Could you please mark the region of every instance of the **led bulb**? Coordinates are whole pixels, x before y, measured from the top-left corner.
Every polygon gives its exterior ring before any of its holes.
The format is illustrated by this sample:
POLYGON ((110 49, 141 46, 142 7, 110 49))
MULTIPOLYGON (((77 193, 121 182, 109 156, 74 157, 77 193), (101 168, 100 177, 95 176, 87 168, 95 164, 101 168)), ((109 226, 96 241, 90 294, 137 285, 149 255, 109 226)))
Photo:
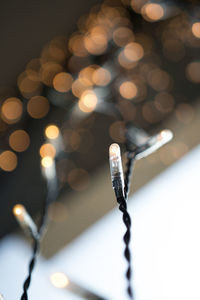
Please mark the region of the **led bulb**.
POLYGON ((23 205, 19 204, 18 204, 13 207, 13 213, 21 227, 26 231, 30 231, 28 232, 31 233, 32 237, 37 238, 38 234, 37 228, 34 222, 28 213, 23 205))
POLYGON ((53 158, 49 156, 46 156, 41 159, 41 162, 42 170, 44 177, 48 180, 50 180, 54 179, 56 175, 55 162, 53 158))
POLYGON ((114 143, 113 145, 112 143, 109 149, 109 155, 110 167, 111 177, 113 188, 118 195, 120 194, 118 193, 124 193, 124 179, 122 165, 120 149, 119 145, 114 143))
POLYGON ((142 146, 143 150, 142 150, 136 154, 136 159, 138 160, 147 156, 151 154, 157 150, 165 144, 169 142, 173 137, 173 133, 169 130, 165 129, 167 130, 163 130, 158 134, 153 136, 148 139, 145 145, 142 146))

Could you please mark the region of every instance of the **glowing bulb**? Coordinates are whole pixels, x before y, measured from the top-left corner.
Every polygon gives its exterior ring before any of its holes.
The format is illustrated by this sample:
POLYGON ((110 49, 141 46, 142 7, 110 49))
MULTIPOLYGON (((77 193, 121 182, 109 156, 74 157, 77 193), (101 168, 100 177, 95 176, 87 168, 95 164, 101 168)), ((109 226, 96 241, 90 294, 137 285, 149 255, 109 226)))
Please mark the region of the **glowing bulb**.
POLYGON ((121 157, 120 148, 118 144, 114 143, 113 145, 112 143, 109 149, 109 155, 110 167, 111 177, 113 188, 115 191, 117 197, 119 196, 123 196, 124 194, 124 179, 122 165, 121 157))
POLYGON ((141 151, 139 150, 136 155, 136 159, 138 160, 151 154, 157 150, 170 141, 173 137, 173 133, 169 130, 166 129, 166 130, 161 131, 160 133, 149 138, 145 144, 140 147, 141 151))
POLYGON ((64 288, 69 285, 69 280, 65 274, 60 272, 55 272, 57 273, 53 273, 50 277, 50 280, 52 284, 53 285, 58 288, 64 288))
POLYGON ((38 237, 38 233, 37 228, 34 222, 28 213, 23 205, 19 204, 18 204, 13 207, 13 213, 16 218, 16 219, 20 225, 24 230, 29 232, 30 233, 32 237, 36 239, 38 237))
POLYGON ((56 175, 55 162, 53 158, 49 156, 46 156, 42 158, 41 161, 42 170, 44 177, 48 180, 54 179, 56 175))

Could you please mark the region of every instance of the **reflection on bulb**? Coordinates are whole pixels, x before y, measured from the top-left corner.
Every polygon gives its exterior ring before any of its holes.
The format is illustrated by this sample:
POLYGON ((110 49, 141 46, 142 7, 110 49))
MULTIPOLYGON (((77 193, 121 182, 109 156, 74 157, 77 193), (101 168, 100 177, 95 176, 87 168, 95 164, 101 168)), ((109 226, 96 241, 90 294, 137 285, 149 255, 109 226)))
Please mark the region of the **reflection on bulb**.
POLYGON ((120 148, 118 144, 114 143, 113 145, 112 143, 109 149, 109 156, 110 166, 111 178, 113 186, 113 188, 117 193, 121 191, 123 195, 124 187, 124 179, 122 165, 121 157, 120 148))

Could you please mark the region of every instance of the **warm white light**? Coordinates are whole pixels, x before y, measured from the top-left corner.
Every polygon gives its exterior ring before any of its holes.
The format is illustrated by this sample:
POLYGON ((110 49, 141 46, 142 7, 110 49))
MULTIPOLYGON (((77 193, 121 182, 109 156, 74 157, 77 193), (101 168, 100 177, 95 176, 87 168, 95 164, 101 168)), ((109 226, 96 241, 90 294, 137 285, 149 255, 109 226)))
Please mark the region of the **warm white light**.
POLYGON ((123 194, 124 188, 124 179, 122 165, 121 157, 120 148, 118 144, 114 143, 113 145, 112 143, 109 149, 109 156, 110 166, 111 178, 114 190, 117 191, 121 191, 123 194))
POLYGON ((166 130, 161 131, 159 134, 155 135, 148 139, 146 143, 147 147, 144 151, 142 151, 136 155, 136 159, 138 160, 151 154, 157 150, 170 141, 173 137, 173 133, 169 130, 166 129, 166 130))
POLYGON ((50 280, 52 284, 53 285, 58 288, 64 288, 68 286, 69 282, 69 280, 65 274, 60 272, 55 272, 57 273, 53 273, 50 277, 50 280))
POLYGON ((46 156, 41 159, 41 164, 43 172, 43 174, 47 180, 51 180, 51 179, 55 178, 56 175, 55 162, 53 158, 49 156, 46 156))
POLYGON ((30 232, 32 236, 32 237, 37 238, 38 233, 37 228, 34 222, 28 213, 23 205, 19 204, 18 204, 13 207, 13 213, 21 227, 25 230, 30 232))

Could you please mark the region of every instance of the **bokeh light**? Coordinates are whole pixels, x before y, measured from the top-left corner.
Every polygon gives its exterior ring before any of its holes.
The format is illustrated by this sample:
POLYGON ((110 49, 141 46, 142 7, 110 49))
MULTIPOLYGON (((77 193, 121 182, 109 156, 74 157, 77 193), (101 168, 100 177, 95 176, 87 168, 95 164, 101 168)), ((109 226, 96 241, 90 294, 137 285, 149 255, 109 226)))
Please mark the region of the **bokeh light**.
POLYGON ((123 98, 128 99, 132 99, 137 96, 137 91, 138 93, 137 87, 134 82, 130 81, 126 81, 122 83, 119 88, 120 93, 123 98))
POLYGON ((54 146, 53 145, 49 143, 44 143, 46 144, 43 144, 40 148, 39 152, 41 157, 46 157, 46 156, 54 158, 56 154, 56 150, 54 146))
POLYGON ((15 153, 9 150, 5 150, 7 151, 3 151, 0 155, 0 166, 2 170, 10 172, 14 170, 17 166, 17 157, 15 153))
POLYGON ((142 11, 141 11, 144 18, 149 21, 157 21, 163 18, 164 14, 164 10, 162 6, 160 4, 156 3, 148 3, 142 7, 142 11))
POLYGON ((126 44, 134 41, 134 36, 133 32, 130 28, 126 27, 118 27, 118 28, 114 30, 113 35, 113 39, 116 45, 120 47, 124 47, 126 44))
POLYGON ((54 77, 53 82, 53 87, 59 92, 68 92, 70 90, 72 86, 73 80, 72 76, 68 73, 64 72, 60 72, 62 73, 59 73, 54 77))
POLYGON ((172 111, 174 107, 174 101, 175 103, 173 96, 170 94, 165 92, 161 92, 156 95, 154 99, 155 107, 160 111, 163 113, 168 113, 172 111))
POLYGON ((193 34, 196 38, 200 38, 200 22, 197 22, 193 23, 192 28, 192 32, 193 34))
POLYGON ((15 97, 13 97, 6 99, 3 103, 3 104, 1 108, 1 116, 4 121, 9 124, 11 124, 15 123, 19 121, 22 115, 23 109, 23 107, 22 103, 19 99, 15 97))
POLYGON ((45 117, 48 113, 50 108, 48 99, 46 97, 42 96, 33 96, 28 102, 27 106, 27 110, 29 114, 32 118, 39 119, 45 117))
POLYGON ((140 60, 144 56, 144 52, 143 47, 139 44, 134 42, 130 42, 132 43, 127 44, 124 49, 124 54, 126 58, 132 62, 135 62, 140 60))
POLYGON ((109 84, 111 80, 111 73, 106 69, 101 67, 101 68, 96 69, 93 73, 92 79, 95 84, 99 86, 105 86, 109 84))
POLYGON ((200 83, 200 62, 196 61, 194 62, 192 62, 187 65, 186 70, 186 75, 189 80, 195 83, 200 83))
POLYGON ((87 90, 83 92, 80 99, 79 100, 78 105, 81 111, 86 112, 84 113, 89 113, 95 110, 95 109, 97 105, 98 99, 94 91, 90 90, 87 90))
POLYGON ((78 191, 82 191, 88 188, 90 179, 89 174, 86 170, 79 168, 73 168, 69 173, 67 179, 68 183, 73 190, 78 191))
POLYGON ((63 68, 60 64, 53 62, 45 62, 41 67, 40 72, 41 80, 44 84, 48 86, 52 86, 53 84, 53 80, 56 75, 57 74, 61 72, 62 72, 63 68))
POLYGON ((47 126, 45 130, 45 134, 47 138, 51 139, 55 139, 58 138, 60 132, 58 127, 57 126, 52 124, 52 125, 47 126))
POLYGON ((30 138, 27 132, 23 130, 15 130, 9 137, 9 144, 11 148, 17 152, 22 152, 26 150, 29 146, 30 144, 30 138))
POLYGON ((59 272, 55 272, 57 273, 53 273, 50 277, 50 280, 53 286, 57 287, 58 288, 63 288, 67 287, 67 286, 69 283, 69 281, 67 277, 64 273, 59 272))

